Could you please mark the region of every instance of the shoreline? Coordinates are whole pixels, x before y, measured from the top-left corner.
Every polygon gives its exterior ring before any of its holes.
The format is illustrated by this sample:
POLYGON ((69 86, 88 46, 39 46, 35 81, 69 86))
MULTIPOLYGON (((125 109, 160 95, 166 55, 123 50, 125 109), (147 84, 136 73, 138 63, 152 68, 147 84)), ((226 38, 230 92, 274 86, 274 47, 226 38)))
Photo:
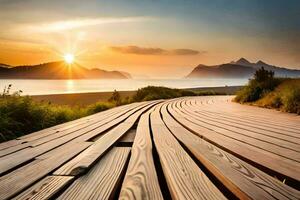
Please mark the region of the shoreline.
MULTIPOLYGON (((111 92, 99 92, 77 93, 73 93, 57 94, 35 95, 28 95, 32 98, 37 101, 43 101, 50 102, 54 104, 62 105, 79 106, 83 106, 98 102, 99 101, 105 102, 106 101, 110 98, 113 92, 114 91, 109 91, 111 92)), ((239 90, 242 86, 226 86, 222 87, 207 87, 191 88, 187 88, 183 90, 190 90, 196 92, 201 92, 212 91, 218 93, 222 93, 228 95, 236 94, 234 93, 239 90)), ((118 91, 120 94, 122 98, 129 97, 135 94, 136 90, 134 91, 118 91)))

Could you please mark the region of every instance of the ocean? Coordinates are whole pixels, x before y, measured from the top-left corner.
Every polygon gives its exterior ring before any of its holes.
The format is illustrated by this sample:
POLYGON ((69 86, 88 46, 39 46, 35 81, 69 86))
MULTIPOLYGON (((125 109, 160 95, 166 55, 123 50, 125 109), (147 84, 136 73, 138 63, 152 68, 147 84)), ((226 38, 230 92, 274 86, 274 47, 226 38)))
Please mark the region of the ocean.
POLYGON ((0 79, 0 91, 10 84, 12 84, 11 92, 22 90, 24 95, 34 95, 55 94, 76 93, 99 92, 111 91, 115 90, 120 91, 125 91, 136 90, 139 88, 151 85, 152 86, 162 86, 174 88, 186 88, 209 87, 236 86, 243 85, 247 83, 248 79, 107 79, 92 79, 70 80, 53 80, 11 79, 0 79))

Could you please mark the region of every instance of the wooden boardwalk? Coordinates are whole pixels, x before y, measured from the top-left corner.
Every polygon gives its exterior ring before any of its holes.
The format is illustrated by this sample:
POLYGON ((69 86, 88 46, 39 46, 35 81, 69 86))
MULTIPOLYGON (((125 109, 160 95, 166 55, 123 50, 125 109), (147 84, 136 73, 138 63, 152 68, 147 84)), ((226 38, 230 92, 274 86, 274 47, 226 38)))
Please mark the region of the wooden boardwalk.
POLYGON ((106 199, 213 199, 300 199, 300 117, 292 114, 282 113, 277 111, 242 105, 231 102, 231 96, 215 96, 211 97, 192 97, 136 103, 115 108, 90 116, 43 130, 0 144, 0 199, 106 199))

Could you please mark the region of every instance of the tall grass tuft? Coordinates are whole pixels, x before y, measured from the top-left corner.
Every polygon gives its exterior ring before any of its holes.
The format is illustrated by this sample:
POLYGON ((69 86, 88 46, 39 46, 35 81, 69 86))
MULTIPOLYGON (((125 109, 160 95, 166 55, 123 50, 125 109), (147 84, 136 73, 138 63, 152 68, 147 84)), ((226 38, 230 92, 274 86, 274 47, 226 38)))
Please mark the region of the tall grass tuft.
POLYGON ((234 100, 241 103, 249 103, 263 107, 271 108, 275 108, 284 111, 289 112, 296 113, 300 114, 300 79, 276 78, 273 77, 274 74, 261 68, 260 72, 256 72, 255 78, 250 80, 248 84, 238 92, 234 100), (257 73, 265 74, 263 75, 258 77, 257 73), (268 77, 266 74, 269 74, 268 77))

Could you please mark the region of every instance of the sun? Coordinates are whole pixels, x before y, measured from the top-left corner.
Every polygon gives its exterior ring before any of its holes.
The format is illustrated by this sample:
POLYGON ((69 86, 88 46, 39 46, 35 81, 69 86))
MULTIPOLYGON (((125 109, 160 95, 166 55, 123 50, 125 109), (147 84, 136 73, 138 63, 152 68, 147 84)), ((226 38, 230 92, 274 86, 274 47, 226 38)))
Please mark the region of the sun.
POLYGON ((74 62, 75 56, 73 54, 69 53, 68 53, 64 55, 64 59, 66 63, 71 64, 74 62))

